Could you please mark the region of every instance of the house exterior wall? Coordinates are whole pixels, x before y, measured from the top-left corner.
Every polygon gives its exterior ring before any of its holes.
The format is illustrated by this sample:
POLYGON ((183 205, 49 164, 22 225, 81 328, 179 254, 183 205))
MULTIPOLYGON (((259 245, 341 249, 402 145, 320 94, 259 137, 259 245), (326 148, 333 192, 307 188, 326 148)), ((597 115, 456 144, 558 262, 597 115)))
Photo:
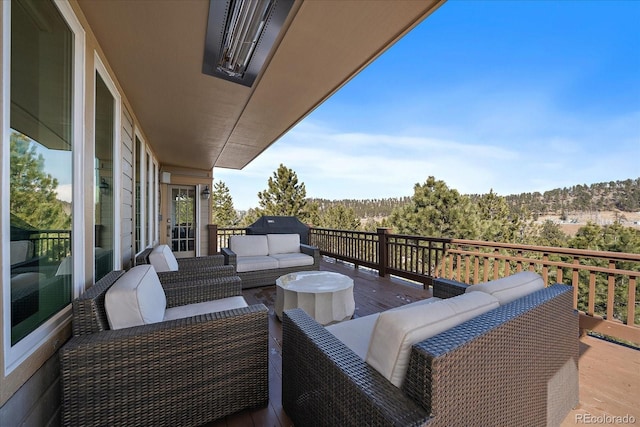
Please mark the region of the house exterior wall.
MULTIPOLYGON (((93 178, 94 170, 94 104, 96 61, 102 63, 118 94, 119 116, 115 138, 114 163, 114 192, 118 190, 118 196, 114 198, 116 225, 104 239, 114 239, 114 269, 129 269, 135 260, 136 201, 135 169, 136 157, 134 139, 139 134, 145 143, 143 149, 148 155, 145 177, 149 174, 157 181, 160 166, 153 151, 153 141, 148 140, 125 93, 93 33, 76 2, 53 0, 76 20, 84 35, 83 59, 79 69, 84 69, 83 77, 83 92, 80 103, 82 115, 82 143, 74 146, 80 156, 74 161, 77 175, 73 183, 80 189, 74 203, 77 207, 74 216, 80 216, 73 229, 74 259, 73 298, 77 296, 94 283, 94 260, 92 248, 97 244, 94 238, 95 199, 93 178)), ((11 326, 8 300, 11 294, 6 278, 10 277, 9 260, 9 238, 3 234, 0 249, 0 273, 3 283, 0 295, 0 342, 4 343, 4 350, 0 354, 0 426, 25 425, 60 425, 60 380, 57 351, 71 336, 71 309, 70 305, 55 316, 59 324, 9 365, 7 346, 7 332, 11 326)), ((2 47, 0 74, 0 91, 3 100, 0 124, 4 132, 10 127, 8 103, 10 76, 8 64, 10 59, 10 12, 11 2, 0 2, 0 43, 2 47)), ((166 195, 167 183, 159 187, 156 181, 148 194, 154 194, 153 200, 145 200, 143 212, 153 218, 151 225, 146 229, 145 246, 166 242, 165 221, 158 221, 167 217, 167 198, 162 195, 160 207, 157 199, 158 190, 166 195)), ((0 155, 0 186, 2 190, 0 201, 0 230, 7 230, 9 222, 8 141, 5 137, 0 155)), ((172 173, 172 183, 196 186, 197 195, 207 184, 211 190, 212 172, 208 171, 168 168, 172 173)), ((208 242, 206 228, 210 220, 210 201, 200 199, 198 214, 200 235, 197 254, 206 255, 208 242)), ((105 206, 104 216, 110 206, 105 206)))
POLYGON ((122 108, 122 119, 121 148, 122 155, 121 162, 121 205, 120 210, 121 232, 121 252, 122 268, 126 270, 130 268, 133 264, 134 255, 133 242, 133 235, 134 225, 133 221, 134 203, 134 171, 133 150, 134 126, 132 117, 126 108, 122 108))

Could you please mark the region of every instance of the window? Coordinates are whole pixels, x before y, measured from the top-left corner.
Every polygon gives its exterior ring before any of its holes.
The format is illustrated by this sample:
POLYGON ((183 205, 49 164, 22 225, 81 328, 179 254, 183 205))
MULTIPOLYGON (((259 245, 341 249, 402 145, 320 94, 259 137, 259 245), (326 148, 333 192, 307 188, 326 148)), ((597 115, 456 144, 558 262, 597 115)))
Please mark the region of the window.
POLYGON ((146 153, 146 189, 145 193, 146 199, 146 210, 147 214, 145 215, 146 235, 147 236, 146 240, 147 246, 153 245, 153 235, 152 226, 153 224, 151 212, 154 210, 153 197, 154 193, 153 188, 153 174, 153 164, 151 154, 148 150, 146 153))
POLYGON ((111 92, 98 72, 96 70, 95 79, 95 158, 94 163, 95 167, 94 210, 94 268, 95 282, 113 270, 115 234, 114 181, 114 165, 113 161, 115 129, 115 99, 111 92))
POLYGON ((10 162, 9 179, 11 293, 11 345, 16 344, 69 304, 73 295, 72 241, 73 197, 74 75, 74 34, 55 5, 50 2, 13 1, 11 5, 11 85, 9 143, 10 162))
POLYGON ((143 216, 141 210, 143 205, 142 200, 141 176, 142 174, 142 144, 138 136, 136 134, 134 144, 135 170, 135 216, 134 214, 135 222, 135 254, 140 253, 145 247, 143 240, 142 229, 142 220, 143 216))
POLYGON ((158 165, 149 148, 141 137, 136 128, 134 145, 135 167, 135 205, 134 209, 135 227, 135 253, 137 254, 146 248, 151 246, 158 242, 158 215, 159 209, 158 205, 159 201, 157 194, 159 190, 158 177, 158 165))

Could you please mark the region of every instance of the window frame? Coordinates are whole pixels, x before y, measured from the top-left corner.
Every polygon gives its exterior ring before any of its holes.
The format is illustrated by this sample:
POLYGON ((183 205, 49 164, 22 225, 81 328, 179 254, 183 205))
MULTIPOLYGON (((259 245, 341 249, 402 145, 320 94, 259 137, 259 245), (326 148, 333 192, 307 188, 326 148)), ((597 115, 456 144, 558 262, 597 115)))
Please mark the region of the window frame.
MULTIPOLYGON (((121 123, 122 111, 122 98, 106 67, 100 57, 97 51, 94 51, 94 64, 93 83, 94 95, 97 83, 96 78, 96 72, 101 78, 109 90, 114 99, 113 157, 113 164, 112 168, 113 178, 113 183, 112 187, 113 195, 113 213, 114 218, 113 231, 113 269, 116 270, 122 269, 121 244, 121 223, 122 216, 120 211, 118 210, 121 205, 122 171, 121 160, 121 137, 122 127, 121 123)), ((95 101, 94 98, 93 117, 93 123, 95 131, 96 116, 95 101)), ((93 192, 97 185, 94 174, 93 192)), ((94 242, 94 257, 95 260, 95 240, 94 242)), ((95 211, 92 217, 95 222, 95 211)), ((95 149, 95 134, 94 136, 94 151, 95 149)), ((95 203, 93 207, 95 210, 95 203)))
MULTIPOLYGON (((86 33, 70 4, 61 0, 52 0, 73 35, 72 54, 73 59, 72 74, 72 138, 73 178, 72 203, 72 230, 84 230, 85 226, 83 197, 85 190, 83 177, 84 171, 84 149, 83 144, 85 133, 85 94, 86 86, 85 65, 86 33)), ((4 372, 6 376, 21 366, 23 362, 41 348, 48 341, 67 327, 71 317, 71 304, 69 304, 13 346, 11 344, 11 323, 10 257, 9 239, 2 239, 2 247, 3 337, 4 372)), ((2 2, 2 82, 2 118, 0 122, 2 129, 2 149, 0 170, 3 194, 9 194, 9 165, 10 87, 11 29, 11 2, 2 2)), ((72 264, 73 272, 71 299, 77 297, 84 289, 85 266, 76 256, 72 264)), ((0 225, 3 236, 10 236, 9 198, 0 198, 0 225)), ((82 232, 75 231, 72 235, 72 255, 83 254, 85 245, 82 232)))

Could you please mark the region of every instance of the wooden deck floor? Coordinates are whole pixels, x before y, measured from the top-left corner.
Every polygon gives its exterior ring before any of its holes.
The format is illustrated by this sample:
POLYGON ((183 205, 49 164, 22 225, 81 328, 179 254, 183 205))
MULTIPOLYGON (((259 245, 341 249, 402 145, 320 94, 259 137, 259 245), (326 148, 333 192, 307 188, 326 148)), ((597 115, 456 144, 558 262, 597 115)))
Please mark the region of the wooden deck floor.
MULTIPOLYGON (((579 367, 580 385, 580 406, 571 412, 564 421, 562 427, 589 424, 612 425, 611 419, 601 421, 595 417, 634 417, 636 423, 640 423, 640 351, 614 344, 589 336, 581 338, 579 367)), ((269 320, 270 382, 269 386, 270 400, 268 407, 255 410, 246 410, 209 424, 206 427, 221 427, 248 426, 263 427, 294 426, 282 407, 281 385, 282 375, 281 345, 282 335, 281 323, 274 314, 275 286, 244 290, 244 296, 249 304, 264 303, 269 309, 269 320)), ((364 269, 356 269, 341 263, 321 262, 321 270, 334 271, 350 276, 354 279, 354 293, 356 304, 355 317, 363 316, 422 299, 431 297, 431 292, 399 279, 381 278, 377 274, 364 269)))

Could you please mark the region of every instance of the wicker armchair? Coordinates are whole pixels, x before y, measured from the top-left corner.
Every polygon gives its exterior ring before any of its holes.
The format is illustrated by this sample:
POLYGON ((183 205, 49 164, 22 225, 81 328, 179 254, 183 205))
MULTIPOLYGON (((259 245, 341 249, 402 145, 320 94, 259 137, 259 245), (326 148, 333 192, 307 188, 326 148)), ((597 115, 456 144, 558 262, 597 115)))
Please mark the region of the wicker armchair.
MULTIPOLYGON (((265 406, 268 402, 268 310, 263 304, 180 319, 110 331, 104 304, 106 291, 124 272, 116 271, 110 273, 73 302, 73 337, 60 349, 63 415, 63 425, 145 425, 154 426, 199 425, 245 408, 265 406)), ((240 279, 218 283, 200 283, 163 284, 168 307, 241 295, 240 279)))
MULTIPOLYGON (((216 278, 222 278, 236 275, 235 265, 225 265, 225 258, 221 255, 212 255, 208 256, 204 256, 188 258, 177 258, 178 271, 160 271, 156 268, 158 276, 163 284, 168 283, 177 283, 196 280, 213 277, 216 278)), ((136 257, 136 264, 150 264, 149 256, 155 248, 147 248, 136 257)))
POLYGON ((568 412, 578 403, 577 367, 578 361, 578 317, 572 306, 572 289, 563 285, 553 285, 483 314, 413 346, 409 365, 402 388, 395 387, 344 344, 300 309, 285 311, 283 325, 283 407, 296 425, 315 426, 363 426, 367 425, 406 426, 430 425, 455 426, 559 425, 568 412))

